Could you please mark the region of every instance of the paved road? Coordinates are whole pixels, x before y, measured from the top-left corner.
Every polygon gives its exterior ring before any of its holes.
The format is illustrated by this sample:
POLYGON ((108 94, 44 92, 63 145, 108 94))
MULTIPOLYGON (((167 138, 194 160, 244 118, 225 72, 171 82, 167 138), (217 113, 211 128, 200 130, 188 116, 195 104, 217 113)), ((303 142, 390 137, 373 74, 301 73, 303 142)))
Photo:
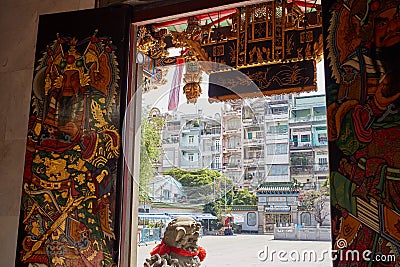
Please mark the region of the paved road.
MULTIPOLYGON (((331 261, 326 251, 330 250, 330 242, 302 241, 287 241, 273 240, 273 235, 246 235, 242 234, 233 236, 204 236, 199 240, 199 244, 207 250, 207 256, 201 267, 223 267, 227 266, 242 267, 282 267, 290 266, 299 267, 310 267, 314 266, 327 267, 332 266, 331 261), (307 254, 310 250, 316 253, 316 260, 312 257, 311 261, 309 260, 310 254, 307 254), (281 261, 277 255, 281 249, 287 254, 281 254, 281 261), (268 254, 268 258, 264 261, 258 259, 264 257, 268 254), (269 252, 258 255, 261 250, 269 252), (325 260, 319 260, 324 256, 325 260), (306 254, 306 260, 303 259, 306 254), (300 262, 296 260, 300 258, 300 262)), ((152 243, 147 246, 143 246, 138 247, 138 266, 143 266, 142 264, 155 244, 152 243)))

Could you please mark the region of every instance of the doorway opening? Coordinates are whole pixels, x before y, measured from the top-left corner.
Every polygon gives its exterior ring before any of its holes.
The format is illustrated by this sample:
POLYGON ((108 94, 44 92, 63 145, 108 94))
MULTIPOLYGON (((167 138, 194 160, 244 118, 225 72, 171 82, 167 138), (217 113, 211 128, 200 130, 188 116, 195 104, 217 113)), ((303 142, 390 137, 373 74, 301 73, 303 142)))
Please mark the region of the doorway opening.
MULTIPOLYGON (((322 54, 318 50, 319 35, 312 36, 313 23, 319 23, 318 8, 299 7, 293 3, 275 1, 218 10, 194 16, 189 16, 171 21, 139 26, 137 58, 143 78, 139 86, 142 94, 140 169, 139 237, 138 264, 149 257, 150 246, 161 239, 168 221, 181 215, 190 216, 202 223, 200 243, 204 242, 210 251, 205 265, 213 266, 221 263, 221 252, 230 255, 227 249, 250 247, 252 254, 243 260, 243 267, 249 263, 266 264, 256 253, 267 245, 280 247, 280 239, 318 240, 314 245, 307 243, 306 247, 321 250, 330 248, 330 236, 328 162, 325 95, 322 54), (292 65, 289 80, 269 79, 267 67, 296 62, 306 62, 308 58, 318 63, 315 78, 318 83, 316 87, 294 84, 302 78, 296 76, 296 70, 292 65), (282 33, 296 29, 300 29, 297 36, 300 46, 293 50, 292 60, 286 60, 284 56, 290 54, 283 43, 274 43, 280 30, 284 41, 290 42, 282 33), (230 76, 239 81, 242 77, 250 86, 227 84, 230 76), (281 86, 284 90, 272 90, 271 94, 263 90, 271 83, 281 86), (224 83, 215 78, 217 73, 229 73, 224 83), (246 49, 239 52, 243 36, 246 49), (305 22, 301 15, 308 14, 309 21, 305 22), (218 91, 222 86, 229 91, 218 91), (264 77, 256 77, 263 71, 264 77), (257 73, 250 68, 259 68, 257 73)), ((232 266, 237 266, 237 259, 230 257, 232 266)), ((331 264, 327 257, 325 264, 331 264)))

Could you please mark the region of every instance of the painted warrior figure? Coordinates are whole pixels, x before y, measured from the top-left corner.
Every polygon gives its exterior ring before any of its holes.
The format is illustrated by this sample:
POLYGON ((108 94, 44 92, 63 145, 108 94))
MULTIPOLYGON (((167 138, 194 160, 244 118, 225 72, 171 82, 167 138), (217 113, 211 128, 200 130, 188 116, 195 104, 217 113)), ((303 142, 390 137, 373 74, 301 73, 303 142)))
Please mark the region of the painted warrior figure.
MULTIPOLYGON (((331 185, 334 189, 332 199, 335 206, 333 210, 333 230, 337 240, 345 241, 347 249, 356 249, 361 251, 373 248, 371 257, 378 254, 396 254, 397 263, 393 262, 384 266, 393 266, 399 263, 400 247, 399 223, 400 219, 400 191, 399 187, 400 175, 400 147, 399 143, 400 131, 399 123, 400 119, 400 70, 399 65, 400 33, 399 1, 395 0, 385 1, 375 0, 357 1, 341 1, 333 5, 330 31, 328 41, 329 58, 332 69, 332 79, 337 80, 327 90, 331 92, 328 96, 328 114, 330 153, 335 159, 331 159, 331 185)), ((354 263, 354 266, 370 266, 368 262, 354 263)), ((338 266, 349 264, 344 260, 340 260, 338 266)))
POLYGON ((110 212, 115 188, 116 162, 119 155, 120 137, 115 124, 111 121, 109 108, 114 101, 118 77, 118 70, 112 44, 108 39, 96 38, 96 34, 78 43, 78 39, 58 36, 55 42, 48 46, 36 70, 33 87, 32 106, 29 127, 24 178, 24 188, 22 200, 23 220, 25 226, 20 261, 28 265, 43 264, 47 266, 113 266, 110 241, 115 239, 112 227, 113 216, 110 212))

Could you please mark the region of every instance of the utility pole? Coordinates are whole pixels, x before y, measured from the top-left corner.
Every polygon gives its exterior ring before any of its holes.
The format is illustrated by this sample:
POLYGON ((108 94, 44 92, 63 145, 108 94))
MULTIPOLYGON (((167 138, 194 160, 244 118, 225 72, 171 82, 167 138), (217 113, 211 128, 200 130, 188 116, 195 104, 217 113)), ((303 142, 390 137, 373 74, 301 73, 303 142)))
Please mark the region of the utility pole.
POLYGON ((224 200, 225 204, 225 208, 224 206, 225 210, 225 214, 226 212, 226 206, 227 202, 226 193, 226 179, 224 179, 225 181, 224 185, 224 189, 225 195, 224 193, 225 202, 224 200))
POLYGON ((213 200, 215 201, 216 200, 215 195, 215 178, 213 178, 213 200))

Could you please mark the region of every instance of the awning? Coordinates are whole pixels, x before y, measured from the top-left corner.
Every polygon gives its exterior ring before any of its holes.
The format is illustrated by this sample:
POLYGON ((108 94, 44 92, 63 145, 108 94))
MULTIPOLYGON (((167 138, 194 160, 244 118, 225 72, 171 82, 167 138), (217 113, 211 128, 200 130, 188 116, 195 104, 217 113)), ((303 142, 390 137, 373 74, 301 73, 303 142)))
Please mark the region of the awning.
POLYGON ((214 219, 218 219, 217 217, 211 214, 201 214, 195 217, 199 220, 205 220, 203 219, 209 220, 214 219))
POLYGON ((171 219, 171 217, 163 214, 138 214, 138 218, 140 219, 144 219, 159 220, 167 220, 171 219))

